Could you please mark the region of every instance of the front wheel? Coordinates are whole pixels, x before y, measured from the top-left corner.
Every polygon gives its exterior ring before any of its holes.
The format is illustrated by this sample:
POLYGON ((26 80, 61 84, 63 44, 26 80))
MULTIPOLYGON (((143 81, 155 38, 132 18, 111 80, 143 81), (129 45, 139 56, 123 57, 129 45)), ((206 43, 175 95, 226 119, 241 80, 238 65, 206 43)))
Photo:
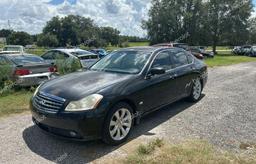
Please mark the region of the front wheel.
POLYGON ((124 142, 128 137, 133 125, 132 113, 132 109, 128 104, 124 103, 120 103, 116 105, 110 110, 110 111, 104 123, 103 135, 102 138, 105 143, 112 145, 118 145, 124 142))
POLYGON ((188 98, 190 101, 195 102, 199 101, 201 97, 202 91, 202 86, 201 82, 199 78, 198 78, 194 80, 193 81, 193 85, 191 93, 189 97, 188 98))

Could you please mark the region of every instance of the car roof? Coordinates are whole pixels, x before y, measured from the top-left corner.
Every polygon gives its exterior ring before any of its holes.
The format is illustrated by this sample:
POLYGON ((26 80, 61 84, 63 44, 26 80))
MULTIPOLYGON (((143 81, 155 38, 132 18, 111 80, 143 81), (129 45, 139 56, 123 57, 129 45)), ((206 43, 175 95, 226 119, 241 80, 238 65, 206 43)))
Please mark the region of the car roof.
POLYGON ((77 52, 82 51, 90 53, 92 52, 78 48, 67 49, 63 48, 59 48, 50 50, 51 52, 53 50, 60 51, 68 53, 77 52))

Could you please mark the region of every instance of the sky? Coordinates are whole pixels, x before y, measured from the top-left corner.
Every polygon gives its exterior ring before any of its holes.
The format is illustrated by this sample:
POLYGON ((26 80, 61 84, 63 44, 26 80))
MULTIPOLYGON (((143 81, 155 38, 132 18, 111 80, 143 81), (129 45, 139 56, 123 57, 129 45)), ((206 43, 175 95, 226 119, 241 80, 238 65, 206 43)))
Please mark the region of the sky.
MULTIPOLYGON (((116 28, 124 35, 130 35, 143 37, 146 36, 146 32, 141 27, 141 21, 147 18, 148 11, 150 8, 150 0, 0 0, 0 29, 5 28, 11 27, 11 29, 19 31, 25 31, 31 34, 41 33, 43 28, 50 19, 54 16, 58 16, 63 17, 70 14, 79 15, 93 19, 96 24, 100 26, 110 26, 116 28)), ((253 0, 254 4, 256 4, 256 0, 253 0)))

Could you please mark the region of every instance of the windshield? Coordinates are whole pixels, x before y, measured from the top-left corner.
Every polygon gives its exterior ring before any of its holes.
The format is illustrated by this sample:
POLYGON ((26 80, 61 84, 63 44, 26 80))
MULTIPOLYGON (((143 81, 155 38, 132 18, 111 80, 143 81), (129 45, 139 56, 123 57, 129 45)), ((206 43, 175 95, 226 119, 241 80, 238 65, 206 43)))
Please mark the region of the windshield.
POLYGON ((44 60, 42 58, 35 56, 13 56, 12 59, 13 62, 19 65, 34 64, 44 63, 44 60))
POLYGON ((20 52, 21 51, 20 47, 4 47, 3 51, 15 51, 20 52))
POLYGON ((144 66, 148 60, 151 54, 151 52, 139 51, 118 51, 111 54, 110 54, 102 59, 90 68, 92 69, 90 70, 102 71, 113 72, 122 73, 133 74, 137 74, 141 72, 144 66))

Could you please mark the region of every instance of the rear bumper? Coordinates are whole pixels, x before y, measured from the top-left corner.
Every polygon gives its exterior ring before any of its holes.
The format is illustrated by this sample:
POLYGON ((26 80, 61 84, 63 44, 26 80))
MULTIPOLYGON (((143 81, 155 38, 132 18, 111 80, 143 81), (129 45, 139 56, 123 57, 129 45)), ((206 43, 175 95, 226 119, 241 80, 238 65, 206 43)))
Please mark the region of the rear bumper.
POLYGON ((52 73, 48 72, 49 73, 44 73, 36 74, 21 76, 17 76, 15 81, 16 85, 25 87, 27 86, 31 86, 38 85, 46 81, 51 79, 52 78, 56 76, 52 73))

